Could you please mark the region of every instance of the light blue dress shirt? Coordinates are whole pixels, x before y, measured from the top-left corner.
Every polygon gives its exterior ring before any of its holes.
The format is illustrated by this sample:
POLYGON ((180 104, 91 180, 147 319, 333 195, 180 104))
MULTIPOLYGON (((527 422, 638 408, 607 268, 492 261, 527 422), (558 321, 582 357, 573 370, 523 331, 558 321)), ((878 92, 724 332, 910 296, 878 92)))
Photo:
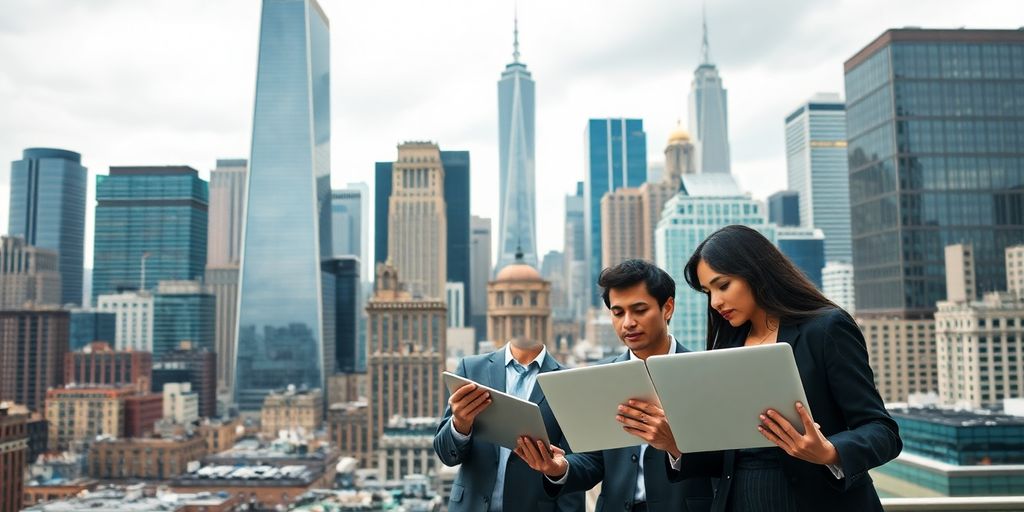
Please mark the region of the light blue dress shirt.
MULTIPOLYGON (((522 367, 512 356, 510 344, 506 344, 504 360, 506 376, 505 392, 527 401, 532 392, 546 354, 546 348, 543 348, 536 358, 527 365, 525 372, 521 374, 516 366, 522 367)), ((499 457, 495 484, 490 501, 489 512, 502 512, 504 479, 508 460, 512 452, 507 448, 499 447, 499 457)), ((463 445, 469 442, 472 432, 467 435, 461 434, 451 425, 451 432, 456 443, 463 445)))

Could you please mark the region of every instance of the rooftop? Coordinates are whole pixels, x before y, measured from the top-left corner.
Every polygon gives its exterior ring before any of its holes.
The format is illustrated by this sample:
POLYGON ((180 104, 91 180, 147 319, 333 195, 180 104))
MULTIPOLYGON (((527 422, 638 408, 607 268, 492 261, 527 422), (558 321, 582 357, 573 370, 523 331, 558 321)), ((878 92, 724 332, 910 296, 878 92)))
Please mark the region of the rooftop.
POLYGON ((691 197, 746 197, 731 174, 723 173, 719 174, 706 174, 684 175, 682 177, 683 185, 681 191, 683 194, 691 197))
POLYGON ((1003 426, 1024 426, 1024 417, 995 413, 990 413, 986 411, 972 411, 945 409, 934 407, 895 407, 888 410, 895 418, 922 421, 954 427, 1003 426))

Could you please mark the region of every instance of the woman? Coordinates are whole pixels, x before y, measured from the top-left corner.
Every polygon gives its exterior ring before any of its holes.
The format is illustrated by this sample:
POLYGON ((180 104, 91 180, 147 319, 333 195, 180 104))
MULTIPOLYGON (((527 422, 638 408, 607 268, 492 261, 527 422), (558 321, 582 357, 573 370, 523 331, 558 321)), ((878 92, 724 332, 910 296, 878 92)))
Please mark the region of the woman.
POLYGON ((707 346, 709 350, 780 342, 791 343, 813 419, 803 404, 793 404, 803 423, 803 436, 777 411, 765 410, 755 428, 777 447, 687 454, 670 461, 670 480, 707 476, 720 478, 712 510, 724 512, 830 510, 866 511, 883 509, 867 471, 896 457, 903 448, 896 423, 889 416, 874 384, 863 337, 852 318, 821 294, 807 278, 766 238, 753 229, 733 224, 712 234, 699 245, 684 269, 689 286, 709 296, 707 346))

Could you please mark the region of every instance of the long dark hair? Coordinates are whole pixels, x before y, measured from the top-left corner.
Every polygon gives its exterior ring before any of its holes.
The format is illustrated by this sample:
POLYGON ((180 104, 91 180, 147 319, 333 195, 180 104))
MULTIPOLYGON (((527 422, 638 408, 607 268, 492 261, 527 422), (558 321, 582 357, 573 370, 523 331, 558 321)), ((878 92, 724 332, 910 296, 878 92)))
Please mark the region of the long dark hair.
MULTIPOLYGON (((690 287, 699 292, 705 293, 697 276, 697 265, 703 260, 715 271, 723 274, 741 277, 748 283, 757 305, 769 314, 778 318, 780 322, 796 322, 818 316, 825 312, 841 308, 825 297, 803 273, 765 237, 754 229, 740 225, 731 225, 720 229, 709 236, 697 247, 684 269, 685 278, 690 287)), ((707 313, 708 317, 707 350, 714 349, 720 341, 729 341, 742 327, 734 328, 711 306, 709 294, 707 313)))

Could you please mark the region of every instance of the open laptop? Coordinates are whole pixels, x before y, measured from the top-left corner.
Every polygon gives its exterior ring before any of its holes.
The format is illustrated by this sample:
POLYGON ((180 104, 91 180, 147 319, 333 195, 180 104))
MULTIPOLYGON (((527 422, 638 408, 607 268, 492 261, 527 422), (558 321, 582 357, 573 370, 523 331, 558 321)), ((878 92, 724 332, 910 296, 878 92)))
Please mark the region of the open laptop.
POLYGON ((474 384, 490 393, 491 404, 475 418, 473 426, 473 437, 491 443, 515 450, 519 436, 528 436, 533 439, 543 440, 546 444, 550 444, 543 418, 537 404, 491 388, 449 372, 442 372, 449 394, 466 384, 474 384))
POLYGON ((641 439, 625 432, 622 424, 616 420, 619 405, 631 399, 639 399, 658 404, 658 397, 642 360, 633 360, 545 373, 538 376, 538 381, 572 451, 585 452, 634 446, 644 443, 641 439))
POLYGON ((794 405, 798 400, 810 411, 790 344, 783 342, 773 344, 656 356, 647 359, 647 368, 660 398, 679 450, 683 453, 776 446, 758 432, 759 415, 769 408, 779 411, 802 434, 804 429, 794 405))

